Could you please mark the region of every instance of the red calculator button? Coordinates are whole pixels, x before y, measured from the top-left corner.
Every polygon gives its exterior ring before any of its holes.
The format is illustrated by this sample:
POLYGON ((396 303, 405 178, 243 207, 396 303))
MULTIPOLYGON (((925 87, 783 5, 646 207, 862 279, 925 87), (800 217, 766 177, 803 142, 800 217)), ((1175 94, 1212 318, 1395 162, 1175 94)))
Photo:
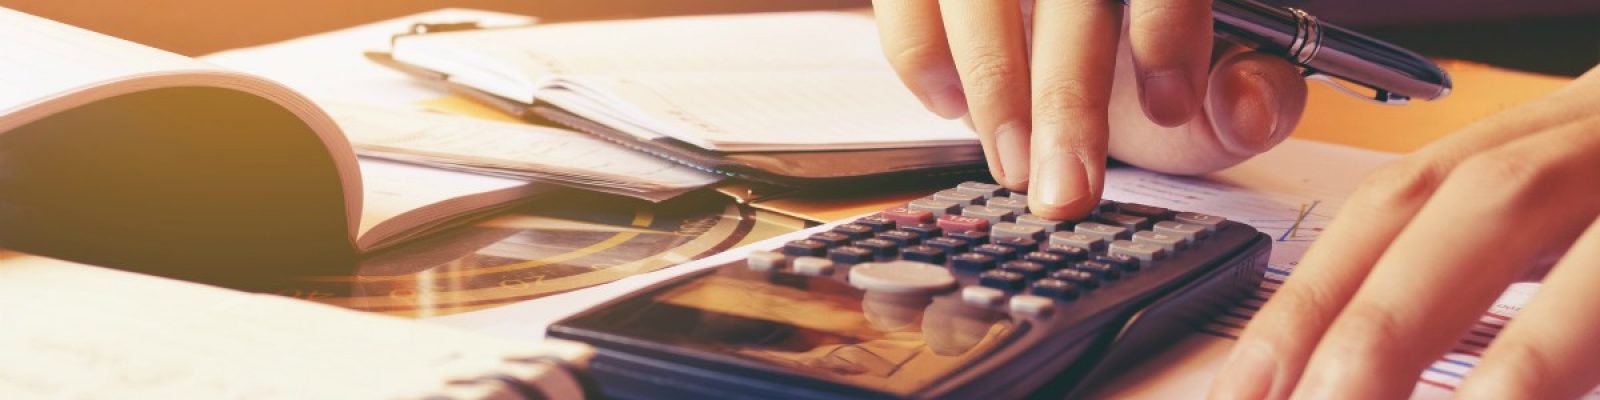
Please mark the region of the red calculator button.
POLYGON ((947 232, 987 231, 989 227, 989 221, 982 218, 964 216, 948 214, 938 219, 937 224, 940 228, 947 232))
POLYGON ((932 222, 934 218, 932 211, 920 210, 913 210, 905 206, 900 206, 887 209, 881 212, 880 215, 895 222, 897 225, 902 226, 914 225, 932 222))

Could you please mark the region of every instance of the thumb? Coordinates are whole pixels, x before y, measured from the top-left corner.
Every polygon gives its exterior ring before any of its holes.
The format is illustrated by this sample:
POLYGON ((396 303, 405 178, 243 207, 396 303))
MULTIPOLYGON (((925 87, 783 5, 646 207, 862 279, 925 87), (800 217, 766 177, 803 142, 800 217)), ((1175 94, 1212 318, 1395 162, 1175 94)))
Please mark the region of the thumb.
POLYGON ((1297 68, 1282 58, 1256 52, 1240 52, 1219 60, 1210 73, 1205 109, 1217 139, 1226 151, 1245 158, 1267 151, 1288 137, 1300 119, 1306 103, 1306 82, 1297 68))

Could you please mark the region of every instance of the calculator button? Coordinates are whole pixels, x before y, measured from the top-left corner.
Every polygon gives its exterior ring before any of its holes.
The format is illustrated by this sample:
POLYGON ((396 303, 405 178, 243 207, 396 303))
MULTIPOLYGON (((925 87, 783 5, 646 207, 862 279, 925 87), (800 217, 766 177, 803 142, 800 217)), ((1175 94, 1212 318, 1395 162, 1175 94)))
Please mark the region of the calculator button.
POLYGON ((906 294, 936 292, 954 287, 956 283, 954 276, 946 269, 932 264, 901 260, 881 263, 868 263, 857 265, 849 270, 849 280, 852 285, 863 290, 890 293, 899 293, 906 294))
POLYGON ((853 242, 854 246, 871 250, 875 258, 889 258, 897 255, 899 247, 895 242, 883 239, 872 238, 860 240, 853 242))
POLYGON ((947 236, 949 237, 964 240, 971 245, 975 246, 989 243, 990 236, 988 232, 978 231, 968 231, 966 232, 954 232, 947 236))
POLYGON ((948 214, 941 217, 937 220, 937 226, 946 232, 982 231, 988 229, 990 221, 980 218, 952 214, 948 214))
POLYGON ((954 189, 947 189, 936 193, 931 197, 934 199, 955 202, 964 206, 969 205, 977 205, 982 203, 987 198, 980 194, 966 192, 954 189))
POLYGON ((1007 197, 1014 200, 1017 200, 1025 204, 1028 202, 1028 197, 1026 194, 1013 192, 1007 197))
POLYGON ((1043 279, 1033 283, 1031 286, 1033 294, 1061 300, 1072 300, 1079 297, 1081 290, 1077 284, 1066 281, 1054 279, 1043 279))
POLYGON ((821 256, 826 254, 828 247, 826 243, 815 240, 806 239, 802 240, 791 241, 785 244, 782 250, 783 254, 796 257, 803 256, 821 256))
POLYGON ((1154 232, 1179 236, 1184 238, 1186 242, 1192 245, 1194 242, 1207 236, 1207 232, 1204 226, 1199 225, 1182 223, 1173 221, 1161 221, 1154 224, 1153 229, 1154 232))
POLYGON ((994 288, 977 286, 967 287, 962 290, 961 297, 963 301, 969 304, 982 307, 987 307, 997 305, 1008 295, 1005 292, 994 288))
POLYGON ((1017 253, 1015 249, 1005 246, 994 244, 986 244, 973 247, 973 252, 988 255, 1001 262, 1008 261, 1014 258, 1017 253))
POLYGON ((835 247, 848 244, 852 239, 847 235, 836 232, 828 231, 830 232, 820 232, 812 235, 808 239, 825 243, 829 247, 835 247))
POLYGON ((1186 244, 1185 240, 1180 236, 1149 231, 1140 231, 1133 234, 1133 241, 1137 243, 1146 243, 1160 246, 1168 253, 1172 253, 1184 248, 1186 244))
POLYGON ((1053 300, 1046 297, 1031 295, 1019 295, 1011 298, 1008 304, 1012 313, 1035 317, 1047 315, 1053 311, 1055 305, 1053 300))
POLYGON ((943 250, 948 254, 954 254, 967 252, 969 248, 969 242, 963 239, 952 237, 940 237, 926 240, 923 244, 929 246, 939 248, 943 250))
POLYGON ((1001 270, 1016 272, 1022 275, 1026 279, 1037 279, 1043 277, 1048 271, 1046 267, 1040 264, 1028 261, 1022 261, 1010 261, 1003 263, 1000 267, 1001 270))
POLYGON ((936 217, 958 212, 961 204, 951 201, 928 198, 924 198, 911 201, 908 206, 911 210, 926 211, 930 212, 936 217))
POLYGON ((927 245, 917 245, 906 247, 901 250, 901 258, 911 261, 915 261, 941 265, 945 263, 947 251, 941 248, 927 245))
POLYGON ((747 266, 753 270, 768 270, 779 269, 783 267, 787 261, 787 256, 778 252, 761 250, 750 253, 747 257, 747 266))
POLYGON ((1207 232, 1215 232, 1226 219, 1221 217, 1190 212, 1179 212, 1174 217, 1174 221, 1187 224, 1199 225, 1205 227, 1207 232))
POLYGON ((900 206, 887 209, 881 212, 880 215, 897 223, 897 225, 913 225, 923 223, 931 223, 935 217, 931 211, 919 210, 913 210, 906 206, 900 206))
POLYGON ((1026 226, 1008 222, 994 225, 990 232, 991 236, 996 239, 1006 237, 1022 237, 1037 240, 1045 238, 1046 233, 1041 227, 1026 226))
POLYGON ((855 223, 871 227, 876 232, 882 232, 894 229, 897 223, 892 220, 884 217, 880 214, 861 218, 852 222, 855 223))
POLYGON ((1122 275, 1121 270, 1111 264, 1095 261, 1085 261, 1077 264, 1072 267, 1074 269, 1084 271, 1094 275, 1098 280, 1113 280, 1120 279, 1122 275))
POLYGON ((997 269, 998 270, 990 270, 980 274, 979 279, 980 285, 986 287, 1009 291, 1016 291, 1020 290, 1024 287, 1026 279, 1022 274, 1017 272, 997 269))
POLYGON ((1151 223, 1150 219, 1145 217, 1129 215, 1116 212, 1101 212, 1097 219, 1102 222, 1109 225, 1119 226, 1130 231, 1134 231, 1146 229, 1150 227, 1151 223))
POLYGON ((1124 214, 1149 218, 1156 219, 1164 219, 1169 218, 1172 213, 1170 210, 1164 208, 1134 203, 1123 203, 1116 209, 1124 214))
POLYGON ((1054 270, 1064 268, 1069 265, 1070 261, 1065 257, 1061 255, 1047 252, 1041 252, 1037 251, 1029 253, 1023 255, 1021 259, 1027 261, 1037 263, 1045 267, 1050 270, 1054 270))
POLYGON ((992 225, 1013 220, 1016 216, 1012 210, 983 206, 970 206, 965 208, 961 211, 963 216, 985 219, 992 225))
POLYGON ((982 195, 986 199, 1005 196, 1010 192, 1001 185, 969 181, 958 184, 955 190, 982 195))
POLYGON ((912 232, 900 230, 893 230, 886 232, 880 233, 874 238, 891 241, 901 247, 915 245, 919 243, 922 239, 920 235, 912 232))
POLYGON ((1045 251, 1062 257, 1068 263, 1083 261, 1087 259, 1090 251, 1082 247, 1060 244, 1056 244, 1052 243, 1047 246, 1045 251))
POLYGON ((996 259, 992 256, 980 253, 964 253, 951 257, 950 263, 952 268, 964 271, 974 272, 985 271, 993 269, 996 264, 996 259))
MULTIPOLYGON (((1053 246, 1067 246, 1080 248, 1089 251, 1099 250, 1104 247, 1107 240, 1104 236, 1085 233, 1073 232, 1058 232, 1051 235, 1048 243, 1053 246)), ((1077 229, 1085 229, 1081 223, 1077 229)), ((1121 229, 1117 228, 1108 226, 1108 228, 1121 229)))
POLYGON ((1094 260, 1112 265, 1125 272, 1137 272, 1140 268, 1140 260, 1124 254, 1110 253, 1106 254, 1095 255, 1094 260))
POLYGON ((997 238, 991 241, 991 244, 995 244, 1012 248, 1018 254, 1024 254, 1038 250, 1039 245, 1038 241, 1031 239, 1020 237, 1006 237, 1004 238, 997 238))
POLYGON ((810 276, 825 276, 832 275, 834 270, 834 263, 828 259, 817 257, 806 256, 795 258, 791 264, 791 269, 795 274, 810 276))
POLYGON ((1009 210, 1018 215, 1024 214, 1028 212, 1027 202, 1025 199, 1021 200, 1010 198, 996 198, 988 200, 985 206, 992 208, 997 208, 1009 210))
POLYGON ((1019 225, 1035 227, 1041 228, 1044 232, 1049 233, 1070 229, 1072 223, 1065 221, 1047 219, 1033 214, 1025 214, 1015 218, 1015 223, 1019 225))
POLYGON ((1084 222, 1076 225, 1074 229, 1075 233, 1090 235, 1097 237, 1104 241, 1110 241, 1124 238, 1129 235, 1128 230, 1122 227, 1090 222, 1084 222))
POLYGON ((1099 279, 1095 274, 1087 271, 1075 269, 1065 269, 1052 272, 1049 276, 1050 278, 1069 282, 1076 284, 1084 289, 1093 289, 1099 287, 1099 279))
POLYGON ((852 246, 842 246, 830 250, 828 254, 828 258, 836 263, 845 264, 855 264, 873 261, 875 258, 872 250, 864 248, 852 246))
POLYGON ((855 224, 846 224, 835 227, 832 231, 838 233, 848 236, 850 240, 856 240, 865 239, 871 237, 875 232, 872 228, 865 225, 855 224))
POLYGON ((903 225, 899 229, 917 234, 925 240, 941 236, 943 232, 941 228, 934 224, 917 224, 913 225, 903 225))
POLYGON ((1138 259, 1146 263, 1152 262, 1160 259, 1164 257, 1165 253, 1164 249, 1158 245, 1147 243, 1140 243, 1124 240, 1119 240, 1111 243, 1107 252, 1127 255, 1138 259))

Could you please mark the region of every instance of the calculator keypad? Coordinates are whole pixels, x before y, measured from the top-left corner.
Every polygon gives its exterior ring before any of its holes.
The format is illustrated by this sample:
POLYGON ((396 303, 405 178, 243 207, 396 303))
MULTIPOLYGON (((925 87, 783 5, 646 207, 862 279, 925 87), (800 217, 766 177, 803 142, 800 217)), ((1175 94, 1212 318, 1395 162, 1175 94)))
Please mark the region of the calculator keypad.
POLYGON ((992 184, 969 182, 938 193, 785 245, 778 250, 753 252, 747 261, 750 269, 779 271, 808 276, 836 276, 835 270, 849 269, 843 277, 858 288, 896 293, 928 293, 946 291, 970 281, 958 294, 964 303, 986 307, 1007 307, 1016 314, 1041 316, 1153 267, 1159 269, 1164 260, 1199 245, 1223 225, 1225 218, 1138 204, 1104 201, 1091 216, 1075 221, 1050 220, 1027 212, 1026 197, 992 184))

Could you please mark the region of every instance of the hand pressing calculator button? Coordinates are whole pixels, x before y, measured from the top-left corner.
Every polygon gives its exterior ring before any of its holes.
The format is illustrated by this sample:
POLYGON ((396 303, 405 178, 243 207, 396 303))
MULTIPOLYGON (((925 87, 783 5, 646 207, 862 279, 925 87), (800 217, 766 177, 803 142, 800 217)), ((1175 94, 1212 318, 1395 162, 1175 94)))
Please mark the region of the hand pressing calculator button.
POLYGON ((971 182, 844 224, 797 232, 771 247, 749 251, 746 257, 658 284, 552 325, 549 335, 593 344, 598 352, 590 370, 604 397, 622 399, 668 397, 693 398, 899 398, 904 399, 1062 397, 1081 375, 1062 376, 1063 371, 1095 371, 1095 367, 1145 358, 1165 344, 1178 342, 1197 318, 1226 309, 1218 299, 1243 298, 1259 286, 1272 240, 1249 226, 1218 216, 1152 205, 1104 201, 1091 216, 1075 220, 1046 220, 1026 212, 1026 197, 990 183, 971 182), (905 349, 888 352, 867 351, 878 348, 905 349), (942 360, 918 364, 909 360, 942 360))

